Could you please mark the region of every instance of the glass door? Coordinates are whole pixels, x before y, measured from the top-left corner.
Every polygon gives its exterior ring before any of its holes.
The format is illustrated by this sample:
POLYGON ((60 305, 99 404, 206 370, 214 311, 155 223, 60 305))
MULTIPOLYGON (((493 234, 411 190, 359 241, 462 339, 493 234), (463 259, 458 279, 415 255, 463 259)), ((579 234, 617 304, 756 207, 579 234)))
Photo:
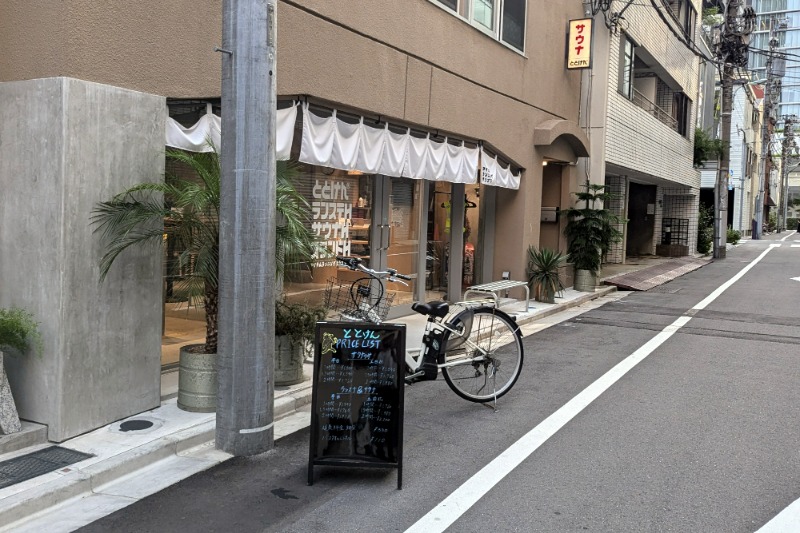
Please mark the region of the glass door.
POLYGON ((393 299, 389 317, 403 316, 411 313, 411 304, 420 298, 419 289, 419 280, 424 278, 424 273, 420 275, 420 252, 422 217, 422 180, 381 176, 375 176, 373 199, 373 221, 370 238, 371 246, 371 266, 377 270, 392 268, 401 273, 412 277, 407 286, 399 283, 387 284, 387 292, 393 299))

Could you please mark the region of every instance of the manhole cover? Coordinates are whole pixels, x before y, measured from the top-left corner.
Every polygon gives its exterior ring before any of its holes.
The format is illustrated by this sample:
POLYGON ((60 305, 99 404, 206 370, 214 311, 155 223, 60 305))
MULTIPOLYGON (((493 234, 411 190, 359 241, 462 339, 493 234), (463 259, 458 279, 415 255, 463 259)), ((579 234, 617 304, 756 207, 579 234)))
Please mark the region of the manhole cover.
POLYGON ((138 431, 143 430, 149 428, 153 426, 153 422, 146 420, 139 420, 135 419, 133 420, 129 420, 121 423, 119 428, 121 432, 138 431))
POLYGON ((94 456, 92 455, 56 446, 54 446, 1 462, 0 463, 0 489, 28 480, 94 456))

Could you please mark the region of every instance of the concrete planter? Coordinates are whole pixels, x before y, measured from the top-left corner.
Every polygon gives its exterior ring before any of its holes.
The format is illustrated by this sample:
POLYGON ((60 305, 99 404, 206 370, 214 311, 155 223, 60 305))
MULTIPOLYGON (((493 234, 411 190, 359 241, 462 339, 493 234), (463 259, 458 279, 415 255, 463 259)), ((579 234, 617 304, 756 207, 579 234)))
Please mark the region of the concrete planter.
POLYGON ((21 424, 5 370, 3 362, 3 352, 0 350, 0 433, 5 435, 21 431, 21 424))
POLYGON ((193 412, 215 412, 218 389, 217 362, 217 354, 195 353, 189 350, 203 345, 188 345, 180 348, 179 384, 177 404, 180 409, 193 412))
POLYGON ((305 357, 305 345, 293 345, 289 336, 275 336, 275 343, 276 347, 275 352, 274 366, 275 386, 286 386, 300 383, 304 380, 303 365, 305 357))
POLYGON ((592 272, 592 271, 580 269, 576 269, 575 272, 574 289, 583 292, 595 292, 597 284, 597 274, 592 272))

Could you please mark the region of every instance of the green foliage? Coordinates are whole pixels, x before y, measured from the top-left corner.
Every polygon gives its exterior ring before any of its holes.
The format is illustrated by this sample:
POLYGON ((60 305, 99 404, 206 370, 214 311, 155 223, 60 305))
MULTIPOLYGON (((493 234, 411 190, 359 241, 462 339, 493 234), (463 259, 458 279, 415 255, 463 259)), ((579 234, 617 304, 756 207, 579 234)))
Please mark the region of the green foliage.
POLYGON ((702 10, 702 25, 710 27, 716 26, 722 24, 724 17, 720 13, 719 7, 711 7, 702 10))
POLYGON ((289 303, 284 299, 276 302, 275 315, 275 335, 278 336, 284 335, 290 337, 292 345, 300 345, 304 341, 311 341, 314 336, 316 323, 325 319, 327 312, 326 307, 300 303, 289 303))
POLYGON ((713 207, 705 206, 701 204, 699 207, 698 224, 697 251, 702 254, 707 254, 711 251, 713 243, 713 222, 714 218, 713 207))
POLYGON ((592 184, 587 180, 584 186, 585 190, 574 193, 578 201, 585 203, 583 208, 570 207, 566 212, 567 223, 564 231, 568 241, 568 257, 577 269, 588 270, 594 273, 598 272, 601 264, 610 250, 612 245, 622 239, 622 232, 614 227, 627 221, 603 208, 596 208, 597 203, 604 203, 614 198, 604 185, 592 184))
POLYGON ((528 249, 528 265, 527 269, 528 279, 528 283, 531 288, 540 287, 541 291, 548 295, 554 295, 562 291, 564 288, 559 276, 559 267, 566 261, 566 257, 561 252, 552 250, 545 248, 538 250, 532 244, 528 249))
MULTIPOLYGON (((192 153, 167 149, 166 158, 187 167, 195 177, 191 178, 168 174, 163 182, 138 184, 106 201, 98 203, 93 211, 91 221, 96 231, 101 233, 105 249, 100 265, 100 280, 104 280, 112 265, 122 252, 133 246, 161 246, 165 232, 181 251, 174 268, 181 270, 183 279, 176 292, 192 296, 202 296, 206 313, 206 352, 217 353, 217 315, 219 256, 219 221, 221 168, 218 153, 192 153)), ((276 271, 281 276, 288 267, 295 267, 311 259, 318 243, 306 224, 310 210, 307 201, 294 187, 292 181, 298 173, 296 165, 282 161, 277 161, 276 212, 281 222, 276 230, 276 271)))
POLYGON ((37 355, 41 355, 43 344, 39 328, 39 324, 35 319, 32 313, 16 307, 10 308, 0 308, 0 348, 5 350, 11 348, 12 352, 6 352, 10 355, 24 354, 31 350, 37 355))
POLYGON ((777 227, 777 211, 774 210, 770 212, 768 219, 768 226, 767 230, 771 232, 772 232, 776 231, 777 227))
POLYGON ((796 218, 791 217, 787 217, 786 227, 788 230, 797 229, 798 225, 798 219, 796 218))
POLYGON ((741 238, 741 234, 738 230, 734 230, 731 226, 727 230, 727 242, 733 245, 737 244, 741 238))
POLYGON ((724 154, 726 143, 720 139, 716 139, 712 137, 702 129, 696 127, 694 141, 694 150, 693 163, 695 167, 702 167, 706 161, 712 160, 716 161, 720 159, 724 154))

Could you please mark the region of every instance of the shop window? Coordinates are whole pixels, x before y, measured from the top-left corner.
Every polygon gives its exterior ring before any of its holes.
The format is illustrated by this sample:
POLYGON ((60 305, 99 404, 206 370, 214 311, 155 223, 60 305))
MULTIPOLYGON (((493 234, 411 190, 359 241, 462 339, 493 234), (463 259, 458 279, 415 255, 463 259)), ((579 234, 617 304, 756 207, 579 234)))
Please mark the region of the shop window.
POLYGON ((448 9, 473 25, 502 42, 520 51, 524 51, 527 4, 527 0, 430 0, 433 2, 448 9))

